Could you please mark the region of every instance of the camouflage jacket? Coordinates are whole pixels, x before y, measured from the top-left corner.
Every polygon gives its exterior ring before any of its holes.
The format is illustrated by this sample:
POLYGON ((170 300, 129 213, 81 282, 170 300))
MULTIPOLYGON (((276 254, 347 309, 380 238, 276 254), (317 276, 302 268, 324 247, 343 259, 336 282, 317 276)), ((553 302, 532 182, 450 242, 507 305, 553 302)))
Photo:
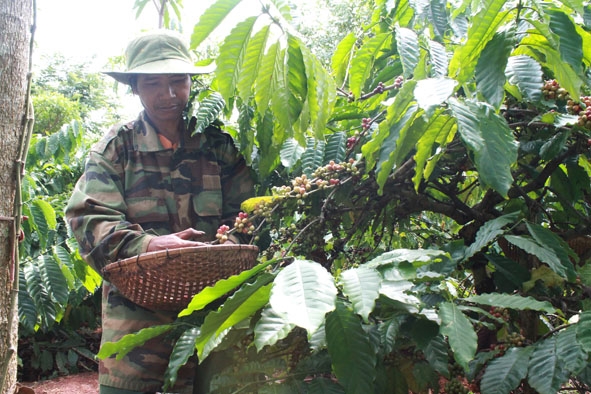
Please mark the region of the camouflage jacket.
MULTIPOLYGON (((77 183, 66 209, 67 222, 78 243, 81 256, 98 272, 108 263, 143 253, 152 237, 181 231, 190 227, 204 231, 210 240, 214 240, 217 228, 223 223, 232 227, 242 201, 253 195, 253 175, 237 151, 230 136, 214 126, 208 127, 204 132, 191 137, 187 130, 177 149, 164 149, 155 130, 141 113, 135 121, 113 128, 91 149, 83 175, 77 183)), ((159 338, 131 352, 119 362, 112 358, 101 361, 99 382, 105 385, 138 391, 160 391, 171 348, 169 343, 159 338)), ((103 287, 103 342, 117 340, 126 334, 136 332, 142 328, 170 322, 175 318, 175 314, 148 310, 133 303, 121 295, 115 287, 105 281, 103 287)), ((185 377, 180 371, 179 382, 187 384, 193 378, 189 372, 185 377)))

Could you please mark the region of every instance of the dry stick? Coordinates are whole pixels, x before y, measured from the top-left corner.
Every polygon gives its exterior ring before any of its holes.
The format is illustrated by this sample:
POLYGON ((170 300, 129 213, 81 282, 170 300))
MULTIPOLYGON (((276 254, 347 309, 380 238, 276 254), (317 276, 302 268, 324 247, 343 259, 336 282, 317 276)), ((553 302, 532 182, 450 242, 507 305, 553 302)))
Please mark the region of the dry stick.
POLYGON ((13 279, 10 300, 10 306, 7 327, 7 341, 9 349, 2 364, 2 369, 0 372, 0 392, 4 392, 5 388, 8 366, 12 357, 16 352, 16 348, 12 346, 11 341, 12 326, 18 312, 19 269, 19 258, 18 233, 20 229, 22 213, 22 181, 27 154, 31 138, 34 122, 34 111, 30 97, 31 93, 33 45, 36 26, 36 0, 33 0, 33 22, 31 26, 31 34, 29 52, 29 71, 27 77, 27 88, 25 100, 25 104, 20 145, 18 154, 18 158, 15 162, 15 198, 13 208, 13 226, 10 238, 10 242, 12 250, 12 259, 13 279))

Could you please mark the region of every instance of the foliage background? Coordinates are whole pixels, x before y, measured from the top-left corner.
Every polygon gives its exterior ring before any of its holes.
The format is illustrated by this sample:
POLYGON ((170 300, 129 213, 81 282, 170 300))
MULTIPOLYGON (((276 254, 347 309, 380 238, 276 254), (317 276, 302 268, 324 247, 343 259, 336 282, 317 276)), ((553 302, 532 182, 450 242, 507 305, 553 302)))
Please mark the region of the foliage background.
MULTIPOLYGON (((589 6, 582 2, 533 3, 516 1, 446 2, 391 1, 344 2, 330 9, 335 21, 344 22, 334 36, 302 24, 303 15, 293 4, 278 0, 263 2, 260 14, 237 22, 214 55, 218 69, 191 107, 200 127, 220 116, 250 164, 258 171, 260 197, 243 205, 256 229, 256 241, 262 250, 258 267, 200 292, 174 324, 141 332, 101 349, 100 357, 120 352, 164 331, 181 332, 166 378, 168 387, 174 384, 176 371, 195 351, 201 359, 231 356, 232 362, 215 371, 208 384, 211 392, 426 392, 444 385, 445 392, 522 393, 555 393, 565 386, 583 393, 589 386, 589 239, 589 119, 589 6), (223 295, 237 288, 228 300, 223 295)), ((32 179, 27 194, 30 213, 23 247, 32 260, 22 267, 25 285, 20 322, 38 332, 64 320, 76 292, 94 291, 100 280, 82 264, 62 225, 49 209, 66 201, 67 185, 47 204, 49 190, 31 193, 49 182, 32 179)), ((207 10, 193 30, 191 47, 198 49, 241 1, 219 0, 207 10)), ((49 142, 54 137, 85 147, 73 123, 36 142, 35 154, 65 145, 49 142)), ((64 166, 66 185, 75 179, 74 167, 64 166)))
POLYGON ((75 183, 82 173, 86 152, 107 126, 116 121, 117 105, 111 86, 99 75, 88 72, 89 64, 70 64, 63 56, 57 55, 43 60, 45 65, 35 77, 31 91, 35 114, 35 124, 28 153, 22 191, 22 211, 25 219, 22 224, 22 239, 20 243, 19 339, 19 379, 29 381, 89 369, 96 369, 95 355, 98 350, 97 343, 101 333, 95 330, 100 324, 100 276, 86 266, 78 254, 75 242, 69 237, 63 218, 63 211, 75 183))

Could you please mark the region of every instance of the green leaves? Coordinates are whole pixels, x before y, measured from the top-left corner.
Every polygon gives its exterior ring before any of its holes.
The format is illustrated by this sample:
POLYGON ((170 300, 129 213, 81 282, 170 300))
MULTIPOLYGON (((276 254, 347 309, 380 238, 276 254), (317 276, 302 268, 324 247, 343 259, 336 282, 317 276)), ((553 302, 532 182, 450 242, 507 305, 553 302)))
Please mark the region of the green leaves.
POLYGON ((285 141, 285 142, 281 150, 280 155, 282 164, 287 168, 290 168, 296 164, 301 157, 304 151, 304 148, 300 146, 298 142, 294 139, 289 139, 285 141))
POLYGON ((95 291, 101 281, 100 277, 93 271, 88 273, 87 279, 82 275, 76 275, 75 263, 65 248, 55 245, 48 253, 23 262, 20 276, 19 291, 19 298, 23 300, 19 305, 22 322, 26 328, 32 331, 40 328, 44 331, 50 329, 56 322, 60 322, 70 301, 70 292, 81 288, 85 279, 88 283, 88 291, 95 291))
MULTIPOLYGON (((29 317, 28 326, 34 328, 37 323, 37 319, 46 328, 53 326, 57 316, 54 300, 52 300, 44 280, 47 280, 47 275, 42 278, 39 267, 35 264, 28 264, 23 268, 24 278, 24 284, 26 284, 26 290, 25 297, 33 301, 34 305, 29 304, 28 309, 29 311, 35 308, 36 316, 34 320, 32 319, 33 315, 27 312, 25 316, 29 317)), ((43 258, 40 262, 44 262, 43 258)), ((24 290, 21 288, 21 292, 24 290)))
POLYGON ((509 58, 506 70, 508 78, 508 82, 518 87, 520 91, 526 99, 535 102, 539 101, 541 97, 540 85, 542 85, 542 81, 543 73, 540 64, 528 56, 520 55, 522 56, 514 56, 509 58))
POLYGON ((528 363, 534 348, 529 347, 527 348, 511 348, 502 356, 489 363, 482 379, 481 389, 484 394, 505 394, 510 392, 515 389, 526 376, 528 369, 528 363))
POLYGON ((53 234, 57 226, 56 213, 53 207, 45 200, 39 198, 31 201, 30 211, 32 216, 32 220, 35 224, 41 245, 44 248, 48 246, 49 237, 53 234))
POLYGON ((513 45, 513 36, 506 32, 495 34, 485 47, 482 52, 481 56, 478 60, 475 71, 475 77, 478 90, 493 107, 499 108, 505 96, 504 87, 506 78, 505 75, 505 70, 510 59, 509 55, 513 45))
POLYGON ((228 15, 242 0, 221 0, 216 2, 201 15, 199 22, 195 26, 191 38, 191 48, 196 48, 217 28, 228 15))
MULTIPOLYGON (((529 22, 535 27, 521 40, 520 45, 514 52, 514 55, 527 55, 539 62, 544 67, 548 68, 559 82, 562 87, 567 90, 572 97, 578 97, 583 82, 580 75, 576 72, 572 65, 563 58, 559 48, 560 44, 564 42, 565 36, 561 38, 557 37, 551 30, 548 24, 538 21, 533 20, 529 22)), ((568 35, 564 28, 558 28, 559 32, 568 35)), ((572 37, 573 41, 579 38, 572 37)))
POLYGON ((312 138, 308 138, 305 150, 302 155, 302 169, 303 173, 310 177, 315 170, 325 164, 324 158, 325 150, 326 145, 324 141, 318 141, 312 138))
POLYGON ((507 196, 508 191, 511 186, 513 179, 510 169, 517 158, 517 146, 512 133, 504 119, 497 114, 494 109, 486 104, 469 101, 461 102, 453 98, 449 102, 458 122, 458 129, 461 137, 468 149, 472 152, 479 177, 483 184, 492 188, 503 196, 507 196))
POLYGON ((420 80, 417 84, 414 91, 414 95, 420 107, 428 112, 434 107, 440 105, 446 101, 453 93, 456 85, 456 81, 446 78, 437 78, 435 79, 428 79, 420 80))
POLYGON ((442 110, 437 110, 430 118, 428 123, 424 127, 424 131, 422 136, 416 144, 417 151, 414 157, 416 164, 415 174, 412 179, 416 191, 423 181, 428 181, 431 175, 436 168, 439 159, 444 156, 444 152, 439 148, 445 146, 453 140, 457 129, 457 125, 454 119, 442 110))
POLYGON ((529 363, 528 378, 529 383, 539 394, 552 394, 558 392, 562 385, 568 378, 568 373, 558 355, 557 350, 556 338, 552 337, 542 341, 535 347, 529 363))
POLYGON ((396 40, 399 53, 402 61, 403 69, 403 76, 408 79, 413 73, 419 61, 419 41, 418 36, 412 29, 396 27, 395 31, 396 33, 396 40))
POLYGON ((466 250, 464 257, 464 261, 467 260, 494 241, 498 236, 504 232, 503 228, 509 224, 515 222, 518 217, 518 213, 514 213, 510 214, 507 214, 486 222, 484 225, 479 228, 476 237, 475 242, 470 245, 466 250))
POLYGON ((201 310, 211 303, 224 296, 241 285, 269 265, 269 262, 265 264, 259 264, 249 270, 243 271, 237 275, 233 275, 228 278, 217 281, 213 286, 205 287, 202 291, 195 295, 187 307, 179 313, 179 317, 190 315, 192 312, 201 310))
POLYGON ((354 309, 366 322, 369 315, 374 308, 375 302, 379 295, 379 284, 381 279, 379 274, 376 270, 369 268, 361 267, 347 270, 342 273, 340 280, 343 287, 343 292, 349 299, 352 303, 354 309))
POLYGON ((576 336, 577 340, 581 345, 584 350, 588 353, 591 352, 591 311, 585 311, 580 314, 579 320, 579 324, 577 326, 576 336))
POLYGON ((570 65, 577 74, 581 72, 581 66, 583 58, 582 45, 582 39, 576 30, 574 24, 568 15, 561 11, 555 10, 548 10, 547 12, 550 18, 549 26, 551 31, 558 36, 558 48, 562 59, 570 65))
POLYGON ((220 55, 217 61, 217 67, 216 71, 218 87, 220 93, 226 102, 231 102, 233 96, 234 96, 240 73, 246 54, 246 52, 256 19, 256 17, 251 17, 238 24, 226 38, 220 49, 220 55))
POLYGON ((220 116, 225 104, 223 97, 218 92, 213 92, 199 102, 199 106, 195 114, 196 122, 195 129, 191 131, 194 134, 202 133, 210 124, 220 116))
POLYGON ((142 329, 136 333, 128 334, 124 336, 116 342, 106 342, 102 344, 97 356, 97 357, 101 359, 109 357, 115 354, 117 359, 122 359, 130 351, 136 347, 142 345, 147 341, 153 338, 155 338, 171 330, 172 326, 169 324, 154 326, 142 329))
POLYGON ((268 307, 263 310, 261 317, 257 323, 255 329, 255 337, 254 342, 256 347, 259 351, 267 345, 274 345, 278 341, 286 337, 292 330, 295 326, 295 324, 289 323, 282 315, 277 314, 272 308, 268 307))
POLYGON ((191 327, 180 336, 175 343, 170 359, 168 367, 165 373, 164 379, 165 383, 163 389, 165 390, 170 387, 175 386, 178 370, 187 363, 188 359, 194 354, 196 341, 200 331, 198 327, 191 327))
POLYGON ((43 255, 37 261, 37 265, 43 285, 47 290, 48 295, 58 304, 63 307, 67 304, 69 290, 66 279, 65 279, 63 274, 54 257, 49 255, 43 255))
MULTIPOLYGON (((429 51, 430 57, 433 63, 434 73, 437 77, 444 77, 447 75, 448 63, 448 55, 444 46, 437 41, 429 40, 429 51)), ((432 6, 438 3, 441 4, 441 1, 437 2, 433 1, 432 6)))
POLYGON ((479 5, 479 9, 472 19, 466 42, 455 51, 450 62, 449 75, 457 80, 461 85, 471 77, 476 65, 476 61, 487 44, 493 37, 496 32, 496 27, 501 24, 507 13, 501 10, 505 4, 505 0, 488 0, 483 2, 479 5))
POLYGON ((547 313, 553 313, 557 311, 548 301, 538 301, 531 297, 524 297, 517 295, 490 293, 486 293, 488 294, 476 295, 464 298, 464 301, 501 308, 508 308, 518 310, 532 310, 541 311, 547 313))
POLYGON ((340 302, 336 304, 336 309, 326 317, 326 330, 328 351, 331 357, 334 372, 337 378, 347 393, 374 393, 373 382, 376 372, 376 358, 369 339, 362 327, 359 318, 340 302))
POLYGON ((438 262, 447 255, 443 250, 420 249, 416 250, 412 249, 396 249, 384 253, 366 263, 366 267, 374 267, 376 268, 389 265, 399 266, 401 263, 408 262, 412 263, 413 267, 412 270, 424 265, 435 262, 438 262))
POLYGON ((279 74, 282 70, 280 66, 283 60, 282 56, 283 54, 279 43, 273 43, 265 53, 262 59, 260 69, 255 81, 255 100, 258 110, 261 115, 265 114, 268 107, 269 107, 272 95, 277 86, 276 82, 279 74))
POLYGON ((243 66, 237 84, 238 95, 244 102, 248 102, 253 93, 253 89, 260 66, 261 67, 267 43, 270 40, 271 28, 268 24, 260 30, 249 40, 244 57, 243 66))
POLYGON ((310 334, 314 333, 324 321, 326 313, 334 310, 335 306, 337 290, 332 277, 324 268, 317 263, 305 260, 296 260, 278 274, 269 301, 274 310, 285 317, 286 321, 306 329, 310 334))
POLYGON ((547 264, 552 270, 564 278, 572 280, 574 279, 575 275, 572 264, 569 259, 563 260, 557 255, 557 252, 564 256, 565 254, 563 250, 565 250, 558 247, 554 248, 545 243, 544 241, 540 242, 540 239, 545 239, 551 242, 556 240, 556 236, 551 234, 547 229, 541 236, 536 237, 539 239, 523 236, 516 236, 506 235, 505 237, 507 241, 514 245, 539 258, 542 262, 547 264))
POLYGON ((24 269, 19 269, 19 306, 18 311, 19 317, 19 321, 22 331, 30 333, 34 332, 37 321, 37 310, 34 299, 29 293, 27 289, 27 280, 24 269))
MULTIPOLYGON (((539 393, 556 393, 567 380, 569 371, 577 373, 584 368, 586 356, 581 347, 585 347, 587 335, 584 328, 584 321, 587 317, 585 312, 581 317, 580 325, 567 327, 554 335, 524 348, 511 348, 502 356, 493 360, 488 364, 481 383, 481 389, 484 394, 508 393, 517 388, 521 381, 526 378, 531 386, 539 393)), ((541 311, 552 314, 555 308, 549 302, 542 302, 513 295, 493 294, 485 294, 471 297, 464 300, 501 308, 508 308, 520 310, 532 309, 541 311)))
POLYGON ((386 178, 390 175, 395 163, 401 159, 396 156, 397 141, 402 131, 408 129, 415 114, 418 109, 414 103, 412 92, 416 84, 412 81, 405 84, 401 90, 387 110, 386 119, 380 123, 378 132, 373 135, 371 140, 361 147, 362 152, 367 162, 368 171, 372 169, 379 160, 378 173, 379 178, 378 183, 383 186, 386 178))
POLYGON ((267 304, 273 276, 269 274, 261 274, 254 283, 245 285, 241 288, 228 299, 220 309, 207 315, 195 344, 199 356, 201 360, 205 359, 209 353, 219 342, 223 337, 226 331, 238 323, 251 316, 267 304))
POLYGON ((351 62, 351 67, 349 73, 349 86, 352 93, 355 97, 359 97, 365 86, 366 81, 368 80, 373 69, 376 59, 381 55, 382 51, 390 45, 392 38, 392 33, 382 33, 373 37, 364 43, 362 47, 357 52, 351 62))
POLYGON ((341 40, 336 49, 333 55, 332 60, 332 68, 334 77, 336 81, 339 85, 343 83, 347 74, 347 70, 350 64, 350 61, 354 52, 355 43, 357 39, 354 34, 350 32, 341 40))
MULTIPOLYGON (((256 122, 256 132, 253 139, 244 141, 248 144, 266 145, 277 152, 287 139, 293 138, 303 146, 310 128, 317 138, 321 139, 336 98, 336 88, 334 80, 311 52, 302 43, 300 39, 291 34, 277 35, 274 24, 282 23, 280 19, 270 19, 253 16, 238 23, 223 41, 217 63, 216 77, 213 85, 217 87, 226 104, 226 113, 230 112, 236 97, 254 107, 259 116, 252 119, 256 122), (266 133, 271 125, 274 135, 271 141, 265 140, 266 133), (271 124, 267 123, 267 116, 272 116, 271 124)), ((211 15, 212 21, 204 21, 202 27, 196 27, 193 36, 193 46, 202 41, 233 8, 236 2, 220 2, 208 10, 204 16, 211 15)), ((264 175, 274 169, 279 162, 260 151, 259 160, 264 175)), ((244 151, 253 151, 252 146, 247 146, 244 151)), ((296 164, 290 160, 290 165, 296 164)))
POLYGON ((326 71, 318 59, 309 52, 307 48, 301 46, 304 56, 307 78, 307 92, 308 94, 306 102, 310 120, 310 126, 314 133, 314 137, 321 142, 324 138, 326 124, 333 110, 336 99, 336 82, 326 71))
POLYGON ((441 319, 441 334, 447 336, 450 346, 454 353, 455 360, 466 370, 468 370, 468 364, 475 356, 477 345, 477 339, 475 331, 470 322, 455 304, 451 303, 442 303, 439 308, 439 316, 441 319))
POLYGON ((572 325, 560 331, 556 337, 556 343, 557 355, 563 364, 565 369, 574 373, 577 374, 585 368, 587 364, 587 352, 583 349, 581 345, 577 340, 577 325, 572 325))
POLYGON ((285 87, 285 90, 274 95, 275 100, 272 101, 275 106, 275 114, 279 121, 282 122, 282 118, 281 114, 287 114, 287 118, 284 122, 283 125, 286 130, 291 130, 293 125, 298 119, 302 113, 307 98, 308 90, 307 82, 309 78, 306 74, 306 65, 304 57, 304 52, 301 47, 301 41, 290 35, 287 39, 286 68, 282 78, 277 79, 279 80, 278 88, 285 87))

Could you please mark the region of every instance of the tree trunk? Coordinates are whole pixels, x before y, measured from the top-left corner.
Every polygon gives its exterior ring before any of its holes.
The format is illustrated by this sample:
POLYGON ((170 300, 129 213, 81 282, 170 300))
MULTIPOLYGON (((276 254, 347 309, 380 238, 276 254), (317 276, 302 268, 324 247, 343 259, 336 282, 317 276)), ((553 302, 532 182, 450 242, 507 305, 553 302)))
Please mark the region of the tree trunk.
POLYGON ((27 117, 27 99, 32 17, 32 0, 0 0, 0 181, 0 390, 0 394, 14 394, 16 384, 17 358, 16 350, 17 344, 18 315, 16 311, 15 266, 19 260, 15 250, 17 227, 20 223, 20 207, 15 206, 15 197, 21 194, 16 192, 20 184, 19 180, 21 168, 21 142, 25 133, 25 121, 27 117))

